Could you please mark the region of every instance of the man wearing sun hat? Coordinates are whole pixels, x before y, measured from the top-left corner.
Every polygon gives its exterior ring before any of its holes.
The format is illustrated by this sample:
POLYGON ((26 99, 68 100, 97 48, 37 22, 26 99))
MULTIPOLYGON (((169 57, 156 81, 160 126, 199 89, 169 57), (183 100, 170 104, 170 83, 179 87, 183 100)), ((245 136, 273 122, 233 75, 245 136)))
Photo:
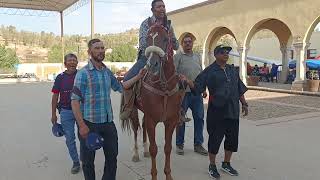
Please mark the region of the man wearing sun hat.
POLYGON ((224 147, 225 153, 225 157, 222 163, 221 169, 232 176, 237 176, 238 172, 230 165, 231 157, 233 152, 237 152, 238 148, 239 126, 239 121, 240 111, 239 100, 242 104, 242 111, 246 117, 248 113, 248 105, 245 99, 244 94, 247 90, 246 86, 242 82, 236 69, 233 65, 228 65, 227 62, 229 58, 229 53, 232 49, 230 46, 219 45, 214 50, 214 54, 216 61, 199 74, 195 81, 192 81, 181 75, 181 80, 186 81, 194 94, 201 94, 207 87, 210 95, 209 98, 207 114, 207 130, 209 135, 208 146, 210 164, 208 170, 210 177, 218 179, 220 176, 216 166, 216 156, 218 153, 223 138, 225 137, 224 147))
MULTIPOLYGON (((177 127, 176 134, 176 153, 179 155, 184 155, 185 123, 185 119, 190 119, 184 117, 186 113, 189 108, 191 109, 194 122, 194 152, 205 156, 209 155, 207 151, 202 145, 204 141, 203 135, 204 123, 204 113, 203 98, 207 97, 206 91, 198 95, 194 95, 188 86, 185 91, 185 95, 182 104, 182 110, 181 119, 183 122, 177 127)), ((191 33, 187 33, 182 39, 181 43, 182 47, 181 51, 174 55, 174 62, 176 70, 178 74, 182 74, 188 77, 189 79, 194 80, 201 73, 202 69, 202 63, 201 58, 199 54, 193 51, 193 42, 195 41, 195 37, 191 33)))

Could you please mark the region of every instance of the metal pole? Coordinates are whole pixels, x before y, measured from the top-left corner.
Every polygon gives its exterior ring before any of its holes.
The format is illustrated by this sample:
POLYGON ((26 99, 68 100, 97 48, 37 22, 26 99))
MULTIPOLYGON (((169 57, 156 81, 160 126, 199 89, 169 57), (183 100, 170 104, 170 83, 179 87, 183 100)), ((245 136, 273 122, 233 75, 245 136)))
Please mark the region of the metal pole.
POLYGON ((94 35, 94 0, 91 0, 91 39, 93 39, 94 35))
POLYGON ((65 51, 64 36, 64 25, 63 12, 60 12, 60 16, 61 28, 61 40, 62 54, 62 70, 64 66, 64 57, 65 51))

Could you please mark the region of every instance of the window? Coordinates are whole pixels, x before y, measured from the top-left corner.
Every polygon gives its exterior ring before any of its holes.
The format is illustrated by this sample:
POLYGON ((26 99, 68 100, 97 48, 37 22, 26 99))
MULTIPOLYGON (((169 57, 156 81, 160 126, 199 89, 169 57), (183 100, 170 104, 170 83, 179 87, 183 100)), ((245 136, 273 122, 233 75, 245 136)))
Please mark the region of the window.
POLYGON ((307 59, 312 59, 316 58, 317 54, 317 50, 315 49, 309 49, 307 52, 307 59))

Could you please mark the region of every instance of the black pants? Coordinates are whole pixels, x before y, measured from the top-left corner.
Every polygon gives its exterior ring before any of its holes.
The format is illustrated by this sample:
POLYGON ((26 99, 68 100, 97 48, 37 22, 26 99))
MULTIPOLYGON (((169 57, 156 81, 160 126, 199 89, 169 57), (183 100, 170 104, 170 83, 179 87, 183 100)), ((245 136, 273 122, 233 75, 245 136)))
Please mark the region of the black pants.
MULTIPOLYGON (((93 132, 97 133, 104 138, 105 145, 104 143, 103 149, 105 157, 104 173, 102 179, 103 180, 116 180, 117 163, 118 147, 118 139, 117 130, 114 123, 95 124, 87 121, 85 121, 86 124, 90 130, 90 132, 93 132)), ((95 167, 94 163, 95 157, 95 151, 92 151, 87 148, 85 140, 86 139, 80 138, 80 147, 82 166, 85 180, 95 180, 95 167)))
POLYGON ((239 127, 239 119, 232 119, 224 118, 224 113, 223 109, 210 108, 210 111, 208 108, 207 123, 207 129, 209 136, 208 145, 208 149, 209 153, 214 154, 218 154, 219 149, 222 141, 225 136, 224 148, 225 150, 233 152, 237 152, 238 151, 239 127))

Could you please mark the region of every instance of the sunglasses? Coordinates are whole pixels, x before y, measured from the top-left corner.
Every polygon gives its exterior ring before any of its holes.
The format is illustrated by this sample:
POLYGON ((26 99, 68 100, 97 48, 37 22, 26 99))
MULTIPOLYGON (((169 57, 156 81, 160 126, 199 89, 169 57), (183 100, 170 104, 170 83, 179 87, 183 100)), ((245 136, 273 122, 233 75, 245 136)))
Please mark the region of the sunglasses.
POLYGON ((221 55, 229 54, 229 51, 225 50, 222 50, 218 51, 218 54, 223 54, 221 55))

